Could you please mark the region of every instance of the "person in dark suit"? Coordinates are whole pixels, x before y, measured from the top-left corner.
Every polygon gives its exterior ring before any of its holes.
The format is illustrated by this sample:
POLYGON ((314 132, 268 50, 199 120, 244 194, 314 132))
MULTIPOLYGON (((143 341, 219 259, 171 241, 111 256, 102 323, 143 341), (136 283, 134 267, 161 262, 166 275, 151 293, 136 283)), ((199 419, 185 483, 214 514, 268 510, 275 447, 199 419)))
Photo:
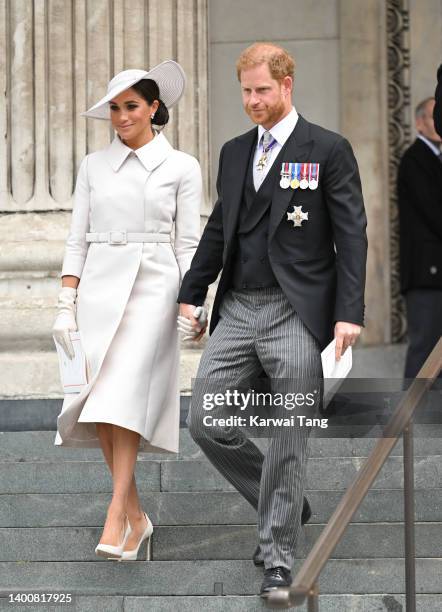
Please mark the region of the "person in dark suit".
POLYGON ((442 64, 438 67, 437 78, 437 84, 435 92, 435 103, 433 111, 433 116, 435 129, 438 135, 442 138, 442 64))
POLYGON ((204 303, 208 288, 222 270, 211 317, 210 336, 199 366, 188 421, 191 434, 214 465, 258 511, 259 545, 254 555, 254 563, 266 566, 260 594, 265 597, 270 589, 291 584, 291 570, 301 521, 311 512, 303 499, 309 428, 301 427, 272 438, 265 457, 239 427, 205 427, 204 397, 211 381, 222 379, 236 385, 264 369, 274 389, 280 379, 322 379, 321 351, 335 336, 337 359, 358 338, 364 318, 364 291, 367 243, 365 214, 358 167, 350 143, 340 135, 313 124, 298 114, 292 103, 294 60, 283 48, 270 43, 255 43, 241 54, 236 66, 245 110, 257 127, 225 143, 221 149, 217 182, 218 199, 206 226, 189 271, 185 275, 178 297, 181 317, 187 318, 198 339, 205 329, 193 315, 196 307, 204 303))
POLYGON ((415 141, 405 152, 400 162, 398 173, 397 184, 400 230, 400 275, 401 291, 406 298, 409 344, 406 359, 404 375, 406 379, 415 377, 442 333, 442 165, 441 138, 434 129, 433 111, 435 102, 434 98, 427 98, 418 104, 415 111, 415 122, 418 135, 415 141))

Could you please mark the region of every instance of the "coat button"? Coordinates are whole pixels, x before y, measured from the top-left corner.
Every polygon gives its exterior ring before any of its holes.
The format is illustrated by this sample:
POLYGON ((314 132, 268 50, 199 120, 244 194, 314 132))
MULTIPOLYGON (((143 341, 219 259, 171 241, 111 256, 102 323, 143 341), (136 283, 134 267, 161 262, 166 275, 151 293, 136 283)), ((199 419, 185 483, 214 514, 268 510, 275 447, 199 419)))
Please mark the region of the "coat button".
POLYGON ((263 258, 260 258, 261 263, 264 263, 266 259, 266 257, 261 257, 263 258))
POLYGON ((430 274, 435 275, 437 272, 437 267, 433 265, 433 266, 430 267, 430 274))
POLYGON ((247 259, 249 258, 245 257, 243 258, 242 259, 242 263, 245 263, 249 260, 247 259))
POLYGON ((243 283, 242 287, 245 289, 249 286, 248 285, 247 283, 243 283))

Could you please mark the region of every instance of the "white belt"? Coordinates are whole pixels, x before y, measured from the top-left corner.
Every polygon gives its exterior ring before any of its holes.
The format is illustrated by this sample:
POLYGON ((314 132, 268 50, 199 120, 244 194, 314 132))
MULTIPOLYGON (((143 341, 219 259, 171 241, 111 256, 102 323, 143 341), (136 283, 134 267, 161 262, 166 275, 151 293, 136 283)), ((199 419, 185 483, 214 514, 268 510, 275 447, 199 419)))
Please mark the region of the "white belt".
POLYGON ((166 234, 147 232, 136 233, 118 230, 118 231, 99 232, 91 233, 86 233, 86 242, 99 242, 103 243, 105 242, 116 245, 127 244, 128 242, 149 243, 155 243, 159 242, 166 243, 171 243, 170 235, 166 234))

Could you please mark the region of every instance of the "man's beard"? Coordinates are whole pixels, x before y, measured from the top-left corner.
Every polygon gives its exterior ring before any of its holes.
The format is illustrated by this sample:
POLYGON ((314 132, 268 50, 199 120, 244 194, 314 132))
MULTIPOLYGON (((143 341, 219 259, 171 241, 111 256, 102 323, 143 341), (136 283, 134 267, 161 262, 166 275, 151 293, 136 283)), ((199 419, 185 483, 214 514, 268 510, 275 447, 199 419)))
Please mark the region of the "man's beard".
MULTIPOLYGON (((278 119, 283 115, 285 109, 284 102, 281 100, 280 102, 272 106, 265 109, 266 113, 265 117, 260 118, 259 124, 268 123, 277 123, 278 119)), ((252 109, 247 108, 247 113, 254 123, 259 123, 255 119, 252 113, 252 109)))

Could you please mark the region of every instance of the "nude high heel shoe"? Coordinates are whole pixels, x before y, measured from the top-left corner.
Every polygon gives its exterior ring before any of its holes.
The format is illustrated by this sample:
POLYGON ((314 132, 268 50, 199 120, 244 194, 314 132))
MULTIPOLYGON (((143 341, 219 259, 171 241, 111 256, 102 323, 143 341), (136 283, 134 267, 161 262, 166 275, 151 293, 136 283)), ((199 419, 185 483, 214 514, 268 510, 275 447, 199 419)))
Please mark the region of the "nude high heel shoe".
MULTIPOLYGON (((140 547, 144 540, 149 540, 153 532, 153 526, 146 513, 144 512, 145 517, 147 522, 147 526, 145 530, 140 539, 136 548, 128 551, 123 551, 119 560, 120 561, 133 561, 137 560, 138 550, 139 552, 140 547)), ((146 545, 149 546, 149 541, 146 545)))
POLYGON ((124 547, 129 536, 131 532, 131 528, 127 516, 125 518, 125 524, 127 523, 122 543, 118 546, 109 545, 105 544, 98 544, 95 550, 95 555, 109 559, 119 560, 123 552, 124 547))

